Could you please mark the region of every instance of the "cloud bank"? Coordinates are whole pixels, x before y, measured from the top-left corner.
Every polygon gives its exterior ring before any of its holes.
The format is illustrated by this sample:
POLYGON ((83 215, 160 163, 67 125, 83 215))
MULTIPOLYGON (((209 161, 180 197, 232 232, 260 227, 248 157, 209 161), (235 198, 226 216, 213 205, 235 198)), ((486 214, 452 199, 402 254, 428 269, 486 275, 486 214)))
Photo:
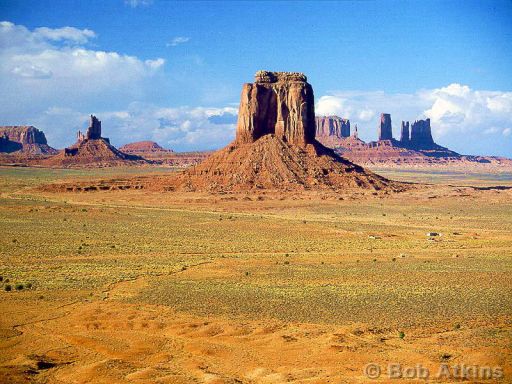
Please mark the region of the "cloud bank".
POLYGON ((86 44, 97 35, 87 28, 82 30, 71 27, 53 29, 44 27, 31 31, 23 26, 4 21, 0 23, 0 78, 3 91, 0 94, 0 103, 4 111, 3 119, 13 119, 22 116, 31 116, 53 106, 77 107, 82 105, 97 104, 99 100, 105 101, 114 99, 125 104, 142 95, 149 86, 148 80, 157 74, 166 62, 161 58, 142 60, 136 57, 113 52, 89 49, 86 44))

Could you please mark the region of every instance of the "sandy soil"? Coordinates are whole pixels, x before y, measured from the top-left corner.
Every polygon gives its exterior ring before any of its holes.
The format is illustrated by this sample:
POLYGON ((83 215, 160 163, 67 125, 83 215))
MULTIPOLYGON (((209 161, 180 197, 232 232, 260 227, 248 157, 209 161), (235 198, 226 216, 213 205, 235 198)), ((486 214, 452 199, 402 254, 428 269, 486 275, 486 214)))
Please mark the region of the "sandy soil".
MULTIPOLYGON (((94 175, 65 171, 0 169, 0 249, 2 282, 0 296, 0 383, 318 383, 419 382, 408 378, 390 379, 385 371, 389 363, 411 368, 418 364, 430 370, 431 382, 460 382, 452 377, 434 378, 442 365, 457 366, 502 367, 503 379, 469 378, 466 382, 511 382, 512 372, 512 235, 512 182, 487 176, 414 175, 416 181, 427 178, 435 184, 388 196, 274 193, 213 195, 193 193, 162 193, 139 190, 56 193, 42 192, 36 187, 49 182, 80 180, 84 178, 112 176, 115 170, 101 171, 94 175), (371 379, 363 372, 368 363, 380 364, 383 373, 379 379, 371 379), (437 232, 440 236, 426 236, 427 232, 437 232)), ((409 179, 409 174, 395 174, 397 179, 409 179)), ((134 171, 118 170, 123 176, 134 171)))

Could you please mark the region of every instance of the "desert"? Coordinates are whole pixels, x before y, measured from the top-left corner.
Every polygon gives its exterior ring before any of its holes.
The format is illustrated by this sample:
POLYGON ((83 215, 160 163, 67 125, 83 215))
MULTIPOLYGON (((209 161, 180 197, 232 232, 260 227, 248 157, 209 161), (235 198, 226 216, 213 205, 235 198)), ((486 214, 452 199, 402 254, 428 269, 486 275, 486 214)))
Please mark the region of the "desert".
MULTIPOLYGON (((322 3, 160 2, 132 0, 118 3, 32 4, 35 24, 25 3, 4 4, 7 21, 0 22, 0 79, 18 94, 0 95, 0 290, 0 383, 326 384, 331 383, 512 383, 512 153, 509 148, 512 99, 507 80, 508 72, 482 60, 480 70, 458 69, 472 54, 456 50, 458 39, 445 44, 454 56, 448 64, 418 59, 417 42, 428 45, 434 58, 443 45, 425 38, 437 33, 459 37, 459 24, 445 25, 445 13, 474 28, 474 14, 483 16, 478 35, 471 40, 477 52, 488 53, 487 36, 507 46, 509 3, 464 3, 448 4, 331 2, 327 14, 322 3), (408 24, 381 23, 384 10, 392 16, 430 14, 432 25, 427 31, 408 24), (348 53, 369 41, 391 64, 351 59, 348 53), (493 91, 457 84, 431 88, 442 72, 493 91), (339 54, 327 42, 343 37, 339 54), (384 42, 380 33, 401 37, 384 42), (84 27, 41 27, 61 23, 84 27), (329 65, 331 55, 343 60, 329 65), (306 53, 315 52, 313 65, 306 53), (355 17, 364 10, 367 20, 355 17)), ((509 50, 494 52, 506 61, 509 50)))

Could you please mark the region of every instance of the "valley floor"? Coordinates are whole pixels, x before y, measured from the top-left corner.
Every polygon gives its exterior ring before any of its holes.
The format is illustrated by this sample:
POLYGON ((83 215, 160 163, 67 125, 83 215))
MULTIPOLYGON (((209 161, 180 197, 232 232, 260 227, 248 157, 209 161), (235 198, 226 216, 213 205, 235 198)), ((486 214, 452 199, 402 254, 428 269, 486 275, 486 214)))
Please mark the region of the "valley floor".
POLYGON ((50 182, 160 174, 169 170, 145 169, 63 170, 0 167, 0 383, 353 383, 418 382, 412 377, 390 378, 388 369, 413 367, 429 369, 430 382, 458 382, 456 367, 469 366, 468 382, 512 382, 512 179, 502 175, 386 171, 385 176, 400 180, 430 183, 410 191, 386 196, 270 193, 222 195, 146 191, 142 190, 53 193, 40 191, 36 187, 50 182), (380 378, 369 378, 375 369, 370 362, 381 368, 380 378))

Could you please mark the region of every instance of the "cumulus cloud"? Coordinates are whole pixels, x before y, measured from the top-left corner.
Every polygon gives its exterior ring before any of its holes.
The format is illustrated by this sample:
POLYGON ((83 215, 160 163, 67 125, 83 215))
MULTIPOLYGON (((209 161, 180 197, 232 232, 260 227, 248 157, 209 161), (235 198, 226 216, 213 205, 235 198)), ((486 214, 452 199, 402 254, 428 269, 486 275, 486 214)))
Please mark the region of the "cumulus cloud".
POLYGON ((79 44, 83 44, 89 41, 89 39, 97 37, 94 31, 87 29, 82 30, 72 27, 68 27, 58 28, 54 29, 45 27, 35 28, 33 35, 44 39, 55 41, 71 41, 79 44))
POLYGON ((0 21, 0 50, 14 49, 16 51, 29 51, 46 49, 51 48, 51 43, 62 43, 70 45, 82 45, 97 37, 94 31, 87 29, 79 29, 72 27, 53 28, 43 27, 37 28, 32 31, 22 25, 17 25, 8 21, 0 21))
POLYGON ((188 43, 186 42, 190 41, 190 37, 189 37, 177 36, 179 37, 175 37, 170 41, 172 42, 167 43, 167 46, 171 46, 173 47, 181 44, 188 43))
POLYGON ((5 21, 0 23, 0 78, 2 85, 0 100, 3 111, 2 118, 12 121, 21 115, 30 116, 41 113, 51 106, 75 108, 80 105, 95 104, 101 99, 128 103, 141 96, 151 88, 151 80, 161 70, 165 63, 164 59, 158 58, 143 60, 137 57, 114 52, 89 49, 86 45, 89 40, 96 37, 95 31, 87 29, 79 29, 71 27, 55 28, 42 27, 30 30, 24 26, 5 21))
POLYGON ((466 85, 454 83, 442 88, 420 90, 409 94, 357 91, 333 92, 318 99, 316 107, 317 114, 333 114, 350 119, 352 124, 357 124, 360 135, 366 140, 376 140, 378 117, 382 112, 391 113, 395 137, 399 136, 400 121, 430 118, 434 138, 441 144, 462 152, 478 154, 495 154, 512 156, 512 145, 502 138, 511 135, 512 117, 512 92, 475 90, 466 85))

